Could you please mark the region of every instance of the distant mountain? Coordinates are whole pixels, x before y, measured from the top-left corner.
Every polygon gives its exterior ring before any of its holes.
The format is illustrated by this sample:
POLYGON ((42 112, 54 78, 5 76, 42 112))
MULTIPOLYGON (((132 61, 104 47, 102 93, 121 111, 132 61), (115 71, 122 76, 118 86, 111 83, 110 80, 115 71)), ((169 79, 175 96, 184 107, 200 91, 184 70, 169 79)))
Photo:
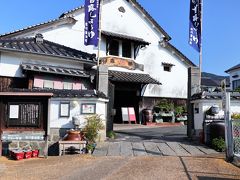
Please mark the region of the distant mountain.
POLYGON ((226 79, 226 85, 229 86, 230 84, 230 80, 229 76, 222 76, 210 73, 204 72, 202 72, 202 83, 200 84, 207 86, 220 86, 222 80, 225 79, 226 79))
POLYGON ((202 77, 207 77, 217 79, 222 79, 220 80, 225 79, 229 79, 229 76, 222 76, 210 73, 204 72, 202 72, 202 77))

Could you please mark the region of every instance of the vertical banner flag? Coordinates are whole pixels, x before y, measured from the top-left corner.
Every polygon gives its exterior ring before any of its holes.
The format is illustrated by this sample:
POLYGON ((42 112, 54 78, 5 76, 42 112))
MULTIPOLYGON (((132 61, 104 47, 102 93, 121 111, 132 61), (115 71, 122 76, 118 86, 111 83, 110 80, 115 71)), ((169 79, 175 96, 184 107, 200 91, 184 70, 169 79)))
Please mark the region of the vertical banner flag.
POLYGON ((189 34, 189 43, 193 48, 199 52, 200 52, 201 40, 201 6, 201 1, 203 0, 190 0, 190 13, 189 34))
POLYGON ((99 12, 100 6, 99 4, 100 0, 85 0, 85 24, 84 39, 84 43, 87 47, 87 45, 91 45, 98 46, 99 28, 99 12))

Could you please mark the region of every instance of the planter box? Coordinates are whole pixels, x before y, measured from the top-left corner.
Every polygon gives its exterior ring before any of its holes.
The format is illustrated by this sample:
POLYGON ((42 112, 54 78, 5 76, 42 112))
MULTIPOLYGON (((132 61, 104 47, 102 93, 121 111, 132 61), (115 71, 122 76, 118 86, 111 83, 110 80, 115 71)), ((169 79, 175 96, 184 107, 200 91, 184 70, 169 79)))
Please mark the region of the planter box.
POLYGON ((18 160, 22 160, 24 158, 24 154, 26 154, 22 151, 21 151, 16 150, 10 151, 10 154, 13 159, 18 160))
POLYGON ((38 157, 39 153, 39 150, 32 150, 32 157, 34 158, 38 157))
POLYGON ((28 159, 32 157, 32 151, 25 151, 24 154, 24 158, 27 159, 28 159))

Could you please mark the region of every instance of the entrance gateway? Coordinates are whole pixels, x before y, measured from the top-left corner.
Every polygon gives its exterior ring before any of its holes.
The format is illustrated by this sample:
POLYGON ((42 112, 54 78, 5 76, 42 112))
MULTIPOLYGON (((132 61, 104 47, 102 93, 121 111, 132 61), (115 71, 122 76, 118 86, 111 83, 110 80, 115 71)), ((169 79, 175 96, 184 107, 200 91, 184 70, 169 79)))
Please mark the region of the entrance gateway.
POLYGON ((133 107, 135 112, 136 118, 137 123, 141 123, 141 117, 139 116, 140 110, 140 106, 142 98, 142 94, 146 85, 149 84, 161 84, 156 80, 150 77, 150 75, 141 73, 124 72, 118 71, 114 71, 110 70, 109 73, 109 99, 109 105, 109 109, 114 109, 114 116, 110 117, 113 119, 112 123, 122 123, 122 115, 121 108, 124 107, 133 107))

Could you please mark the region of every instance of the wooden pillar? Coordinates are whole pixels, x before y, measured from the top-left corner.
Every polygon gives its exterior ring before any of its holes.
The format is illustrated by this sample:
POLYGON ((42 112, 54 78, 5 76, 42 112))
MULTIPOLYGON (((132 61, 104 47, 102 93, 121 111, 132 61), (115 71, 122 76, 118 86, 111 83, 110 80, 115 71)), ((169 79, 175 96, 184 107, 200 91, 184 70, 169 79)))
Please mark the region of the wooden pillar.
POLYGON ((33 77, 30 77, 28 83, 28 89, 33 89, 33 77))
POLYGON ((3 111, 4 113, 3 108, 3 101, 2 103, 3 100, 1 96, 0 98, 0 158, 2 155, 2 129, 3 115, 3 111))

